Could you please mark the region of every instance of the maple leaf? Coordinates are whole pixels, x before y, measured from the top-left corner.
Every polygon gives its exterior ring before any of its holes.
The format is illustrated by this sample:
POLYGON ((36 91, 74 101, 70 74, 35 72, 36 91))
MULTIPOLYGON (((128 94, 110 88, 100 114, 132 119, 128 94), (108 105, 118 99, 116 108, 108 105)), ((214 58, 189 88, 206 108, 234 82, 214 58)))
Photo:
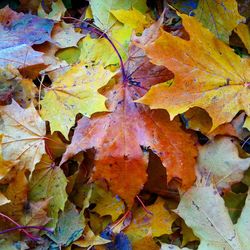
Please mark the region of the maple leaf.
POLYGON ((250 162, 250 158, 243 159, 239 157, 239 153, 237 147, 234 143, 232 139, 225 137, 223 137, 199 147, 199 153, 197 161, 197 166, 198 170, 203 177, 213 175, 212 179, 215 184, 218 188, 221 187, 227 187, 231 184, 240 181, 243 177, 243 172, 249 168, 250 162))
POLYGON ((146 26, 148 26, 149 23, 145 15, 144 15, 139 11, 138 10, 133 8, 132 10, 123 10, 125 9, 119 10, 111 10, 111 12, 119 22, 124 23, 124 24, 129 26, 135 30, 137 32, 142 32, 146 26))
POLYGON ((27 200, 28 192, 28 182, 24 172, 24 170, 17 172, 16 176, 14 178, 10 183, 5 193, 4 194, 10 202, 0 207, 0 212, 5 214, 12 218, 13 219, 19 221, 22 217, 23 213, 24 205, 27 200))
POLYGON ((178 207, 175 211, 177 213, 183 218, 188 226, 192 228, 195 234, 200 238, 201 242, 198 249, 206 249, 210 250, 221 249, 235 250, 236 249, 243 250, 248 249, 249 243, 249 238, 246 233, 250 226, 248 218, 250 203, 250 194, 248 194, 242 213, 236 225, 233 225, 223 201, 216 189, 210 186, 208 187, 194 187, 192 188, 184 194, 178 207))
POLYGON ((239 110, 245 110, 248 115, 250 112, 248 101, 250 93, 248 85, 250 78, 249 70, 250 60, 241 58, 233 52, 231 48, 215 38, 213 34, 206 29, 193 17, 189 17, 183 14, 179 14, 182 19, 185 28, 189 34, 190 40, 186 41, 161 30, 160 36, 154 42, 146 43, 143 36, 137 39, 137 44, 144 49, 147 55, 154 64, 165 66, 175 74, 174 81, 171 85, 164 83, 152 87, 150 91, 142 98, 138 102, 150 105, 151 108, 165 108, 170 114, 171 119, 177 115, 186 111, 190 108, 197 106, 206 110, 209 114, 213 121, 212 130, 221 124, 232 120, 239 110))
POLYGON ((169 212, 164 206, 165 202, 163 199, 159 198, 154 203, 146 208, 153 214, 146 214, 145 211, 143 213, 143 208, 140 208, 133 213, 133 218, 131 223, 124 231, 130 240, 133 244, 137 241, 149 236, 154 237, 158 237, 165 234, 171 234, 172 232, 171 226, 177 217, 174 213, 169 212))
POLYGON ((40 117, 32 104, 27 109, 23 109, 12 99, 12 104, 5 106, 0 106, 0 113, 2 120, 1 124, 0 131, 3 135, 2 146, 3 159, 11 161, 19 161, 20 168, 24 167, 32 173, 36 163, 40 161, 41 157, 45 152, 45 146, 44 137, 46 132, 45 123, 40 117))
POLYGON ((121 1, 123 0, 113 1, 105 0, 101 1, 95 0, 91 0, 90 3, 91 8, 95 22, 96 25, 103 30, 106 30, 113 26, 116 21, 116 20, 113 15, 112 17, 111 10, 127 9, 125 10, 127 10, 133 7, 142 12, 143 13, 145 13, 147 9, 146 1, 145 0, 139 1, 135 0, 121 1))
POLYGON ((58 24, 55 24, 52 31, 51 38, 55 43, 55 44, 61 48, 73 47, 74 46, 76 47, 78 42, 84 35, 80 33, 75 31, 72 24, 67 24, 64 22, 62 22, 58 24))
POLYGON ((95 235, 88 225, 86 225, 83 235, 84 233, 84 239, 80 239, 74 242, 74 245, 76 245, 80 247, 86 247, 93 246, 102 245, 106 244, 110 242, 110 240, 105 239, 99 236, 100 235, 95 235))
POLYGON ((82 234, 83 230, 85 226, 83 222, 85 222, 84 221, 81 214, 79 214, 79 213, 73 204, 69 203, 67 203, 64 212, 60 215, 54 234, 48 234, 48 237, 52 239, 58 246, 68 246, 74 241, 78 239, 82 234))
MULTIPOLYGON (((113 193, 118 194, 131 206, 134 198, 143 186, 147 178, 146 170, 147 164, 147 156, 142 151, 140 146, 149 147, 160 157, 167 170, 168 182, 175 177, 182 179, 183 188, 189 188, 195 180, 193 167, 195 162, 196 150, 194 143, 189 135, 184 132, 177 121, 170 122, 167 113, 163 110, 159 110, 151 111, 143 105, 134 103, 133 100, 139 97, 143 89, 137 88, 129 85, 129 82, 125 83, 118 77, 117 82, 112 85, 107 87, 106 94, 108 100, 107 104, 112 113, 103 113, 92 116, 91 119, 84 117, 79 121, 72 139, 72 143, 67 148, 62 160, 61 164, 71 157, 79 152, 93 147, 96 149, 95 166, 93 177, 94 180, 104 178, 107 180, 113 193), (186 145, 190 145, 188 153, 190 157, 185 157, 186 145)), ((149 84, 150 80, 144 83, 149 84)), ((149 74, 152 71, 148 70, 149 74)))
POLYGON ((31 226, 38 226, 36 225, 42 226, 46 225, 50 220, 51 219, 47 217, 47 212, 50 199, 49 198, 47 199, 36 202, 31 202, 27 205, 29 209, 27 209, 24 213, 23 217, 21 219, 21 223, 22 225, 31 226))
POLYGON ((250 32, 249 27, 245 24, 241 23, 235 28, 234 32, 235 31, 241 39, 245 46, 249 54, 250 54, 250 32))
POLYGON ((46 13, 43 8, 42 3, 39 5, 37 12, 38 10, 38 15, 43 18, 46 18, 51 19, 56 21, 60 21, 62 16, 63 16, 67 9, 66 9, 62 0, 57 0, 56 2, 52 2, 51 7, 52 10, 51 11, 49 14, 46 13))
POLYGON ((29 183, 30 190, 29 195, 29 199, 32 201, 37 202, 43 199, 51 198, 48 208, 48 216, 53 219, 48 224, 48 226, 55 227, 57 222, 59 210, 63 210, 67 197, 66 188, 67 180, 62 170, 58 167, 53 166, 52 160, 46 155, 43 155, 41 162, 37 165, 35 170, 29 183))
POLYGON ((18 162, 19 161, 7 161, 3 159, 2 154, 2 139, 3 135, 0 135, 0 180, 4 178, 9 172, 18 162))
POLYGON ((45 19, 43 19, 33 15, 20 13, 18 14, 10 9, 7 5, 5 8, 0 10, 0 30, 1 34, 0 43, 0 66, 3 67, 7 66, 9 64, 18 68, 23 68, 27 66, 38 64, 42 64, 43 62, 42 56, 43 54, 34 50, 30 45, 36 44, 40 44, 46 41, 50 40, 50 33, 52 29, 53 25, 53 21, 45 19))
POLYGON ((113 76, 115 74, 107 70, 105 70, 101 65, 88 67, 88 66, 81 63, 71 67, 71 69, 57 79, 50 88, 46 89, 46 93, 44 98, 41 102, 42 107, 41 116, 46 120, 50 121, 51 132, 60 131, 68 139, 68 132, 75 122, 75 116, 79 113, 89 116, 95 112, 106 111, 105 102, 105 97, 98 93, 98 89, 105 85, 113 76))
POLYGON ((0 104, 3 105, 10 104, 12 99, 12 98, 20 104, 23 108, 27 108, 33 100, 36 92, 36 88, 32 81, 29 79, 23 79, 18 70, 10 66, 4 69, 0 68, 0 104))
MULTIPOLYGON (((83 39, 79 42, 80 54, 79 60, 85 63, 89 64, 93 62, 96 64, 102 64, 105 66, 117 64, 119 63, 119 59, 117 56, 116 52, 112 49, 111 45, 107 39, 103 38, 93 39, 88 35, 83 39)), ((121 57, 123 60, 127 59, 127 52, 130 39, 132 33, 132 29, 126 25, 121 26, 116 25, 110 32, 110 37, 111 35, 114 44, 119 52, 121 57)))
POLYGON ((96 206, 91 211, 98 213, 100 216, 111 215, 112 219, 112 221, 115 221, 119 216, 125 212, 125 206, 123 202, 119 197, 115 197, 109 192, 103 189, 97 185, 94 185, 93 188, 91 197, 90 202, 96 204, 96 206))
POLYGON ((233 29, 241 22, 245 22, 245 17, 241 16, 238 12, 238 8, 236 0, 219 0, 215 1, 211 0, 200 0, 197 9, 194 11, 196 19, 200 22, 212 32, 216 35, 216 37, 229 44, 229 37, 233 29))

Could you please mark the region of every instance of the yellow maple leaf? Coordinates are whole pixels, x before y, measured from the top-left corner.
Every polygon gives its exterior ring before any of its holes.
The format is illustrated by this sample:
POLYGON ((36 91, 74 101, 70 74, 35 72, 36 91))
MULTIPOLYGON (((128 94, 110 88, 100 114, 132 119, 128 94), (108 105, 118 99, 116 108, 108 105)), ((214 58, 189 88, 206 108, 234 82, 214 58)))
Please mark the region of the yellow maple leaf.
POLYGON ((98 93, 98 89, 105 85, 112 78, 114 74, 108 70, 106 70, 100 65, 89 67, 81 63, 73 66, 71 69, 61 76, 52 84, 51 88, 47 89, 44 99, 41 102, 42 106, 41 115, 44 119, 50 121, 51 131, 60 131, 67 139, 69 130, 75 124, 75 117, 79 112, 86 116, 88 116, 96 112, 106 111, 105 102, 105 97, 98 93))
POLYGON ((238 11, 237 1, 233 0, 200 0, 197 9, 194 11, 196 15, 195 16, 200 22, 212 32, 220 39, 228 43, 229 41, 229 37, 233 29, 241 22, 245 21, 245 17, 241 16, 238 11))
POLYGON ((132 8, 134 9, 127 10, 123 9, 117 10, 111 10, 111 13, 116 17, 118 21, 129 26, 137 32, 142 32, 144 29, 149 23, 146 16, 136 9, 132 8))
POLYGON ((234 32, 235 31, 236 32, 244 44, 249 54, 250 54, 250 31, 248 25, 241 23, 235 28, 234 32))
POLYGON ((142 47, 153 63, 157 65, 162 65, 169 68, 175 75, 173 84, 164 83, 153 86, 147 94, 137 101, 148 105, 152 108, 163 108, 169 111, 172 120, 177 114, 183 113, 192 107, 200 107, 206 110, 212 119, 213 123, 212 129, 223 123, 231 121, 239 110, 245 110, 248 115, 250 114, 250 107, 249 103, 250 93, 249 85, 250 77, 250 60, 241 58, 233 52, 231 48, 219 40, 208 30, 201 25, 195 18, 180 14, 185 28, 189 34, 190 40, 184 40, 162 30, 159 36, 154 42, 145 43, 145 39, 143 36, 136 40, 138 46, 142 47))
POLYGON ((154 203, 146 208, 152 213, 152 215, 145 213, 142 208, 135 210, 133 214, 133 219, 131 223, 128 227, 124 232, 128 237, 132 244, 135 244, 139 240, 149 237, 158 237, 165 234, 172 234, 172 230, 171 227, 173 223, 176 219, 177 215, 168 211, 164 206, 165 202, 160 196, 154 203))
POLYGON ((24 167, 31 172, 33 171, 35 166, 40 160, 42 156, 45 152, 45 145, 44 138, 46 131, 45 122, 41 119, 33 105, 26 109, 21 108, 13 99, 12 101, 12 105, 0 106, 0 115, 4 124, 0 127, 0 131, 3 135, 2 147, 3 159, 10 161, 15 161, 19 160, 19 165, 22 169, 24 167))

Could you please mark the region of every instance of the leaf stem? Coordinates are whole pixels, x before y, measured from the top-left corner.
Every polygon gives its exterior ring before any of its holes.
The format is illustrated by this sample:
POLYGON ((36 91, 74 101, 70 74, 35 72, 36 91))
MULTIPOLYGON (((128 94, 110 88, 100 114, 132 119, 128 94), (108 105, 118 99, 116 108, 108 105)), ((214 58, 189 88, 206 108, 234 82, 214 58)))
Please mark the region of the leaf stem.
POLYGON ((33 240, 37 241, 38 239, 38 238, 32 235, 32 234, 25 230, 25 228, 21 228, 19 227, 22 227, 22 226, 6 215, 0 212, 0 216, 3 218, 4 218, 9 221, 16 225, 18 227, 16 227, 17 229, 20 228, 21 231, 22 232, 25 234, 26 234, 26 236, 33 240))

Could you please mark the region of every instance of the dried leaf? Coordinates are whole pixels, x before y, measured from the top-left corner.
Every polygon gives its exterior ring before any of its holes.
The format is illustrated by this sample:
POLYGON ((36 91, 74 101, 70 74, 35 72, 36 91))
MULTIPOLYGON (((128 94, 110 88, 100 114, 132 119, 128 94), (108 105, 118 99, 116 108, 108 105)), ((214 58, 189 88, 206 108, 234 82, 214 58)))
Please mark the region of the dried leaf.
POLYGON ((45 146, 44 137, 46 132, 45 123, 40 117, 32 104, 29 108, 23 109, 13 100, 11 105, 4 106, 0 106, 0 110, 1 120, 0 132, 3 134, 2 147, 3 158, 6 160, 15 161, 19 160, 19 165, 27 169, 32 173, 35 167, 35 164, 39 162, 42 156, 45 152, 45 146))

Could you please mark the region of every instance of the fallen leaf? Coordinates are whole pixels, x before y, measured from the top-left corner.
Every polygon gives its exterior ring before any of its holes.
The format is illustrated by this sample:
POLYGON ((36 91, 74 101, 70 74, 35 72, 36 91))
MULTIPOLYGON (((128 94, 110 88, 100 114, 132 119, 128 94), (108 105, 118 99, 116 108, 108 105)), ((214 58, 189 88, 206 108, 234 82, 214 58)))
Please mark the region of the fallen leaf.
POLYGON ((52 29, 53 25, 53 21, 45 19, 40 18, 36 16, 29 14, 25 14, 21 13, 17 14, 6 6, 0 13, 0 20, 3 20, 0 25, 1 38, 0 39, 0 66, 5 67, 9 64, 15 67, 19 68, 23 68, 30 65, 43 64, 42 53, 36 52, 31 46, 34 44, 40 44, 46 41, 50 41, 50 33, 52 29))
POLYGON ((27 108, 34 99, 36 91, 36 87, 33 82, 29 79, 25 79, 20 75, 19 71, 11 66, 10 66, 6 68, 0 68, 0 104, 3 105, 10 104, 12 100, 12 98, 20 105, 24 108, 27 108))
POLYGON ((111 215, 112 219, 112 221, 115 221, 120 215, 124 214, 125 210, 125 205, 121 199, 117 196, 113 196, 112 193, 109 192, 103 189, 97 185, 94 185, 92 192, 92 196, 91 197, 90 202, 95 204, 96 206, 91 211, 98 213, 100 216, 111 215))
POLYGON ((212 32, 214 33, 216 37, 229 44, 229 37, 234 28, 240 23, 245 21, 245 17, 241 16, 238 12, 238 8, 236 0, 219 0, 215 1, 211 0, 200 0, 197 9, 194 11, 196 19, 212 32))
POLYGON ((127 10, 133 7, 134 8, 142 12, 143 13, 145 13, 147 9, 146 1, 145 0, 139 1, 135 0, 121 1, 123 0, 113 1, 105 0, 101 1, 95 0, 90 0, 90 5, 96 25, 103 30, 106 30, 110 28, 115 24, 116 20, 112 15, 110 11, 113 10, 125 9, 127 10))
POLYGON ((31 202, 26 205, 26 207, 28 207, 24 212, 24 214, 22 218, 21 219, 21 223, 22 225, 31 226, 43 226, 47 224, 50 220, 51 219, 47 217, 47 212, 50 199, 49 198, 47 199, 36 202, 31 202))
POLYGON ((47 226, 55 228, 58 218, 58 212, 64 209, 64 206, 67 199, 67 195, 66 190, 67 180, 62 170, 58 167, 54 166, 52 162, 47 155, 44 155, 40 163, 36 167, 31 180, 29 183, 30 192, 29 193, 29 199, 34 202, 37 202, 43 199, 51 198, 49 203, 48 210, 48 216, 52 218, 52 219, 47 226))
POLYGON ((193 187, 182 196, 181 201, 175 212, 179 214, 185 221, 188 226, 192 228, 195 234, 199 237, 201 241, 198 250, 206 249, 209 250, 221 249, 236 250, 234 249, 244 250, 248 248, 249 242, 249 238, 246 233, 249 228, 249 223, 247 217, 249 212, 250 198, 249 193, 245 205, 236 225, 234 226, 222 199, 216 189, 210 186, 208 187, 193 187))
POLYGON ((5 193, 4 194, 9 201, 10 199, 10 203, 5 204, 0 207, 0 212, 6 215, 7 215, 14 220, 19 221, 20 221, 24 211, 24 206, 27 200, 28 192, 28 182, 23 170, 17 173, 15 177, 10 183, 5 193))
POLYGON ((84 219, 79 213, 73 204, 69 203, 67 203, 65 207, 65 209, 60 216, 55 230, 53 234, 47 234, 49 238, 53 240, 57 245, 57 246, 61 246, 65 247, 70 245, 70 244, 76 240, 81 236, 85 226, 84 219))
POLYGON ((145 15, 144 15, 139 11, 138 10, 133 8, 134 9, 126 10, 122 9, 118 10, 111 10, 111 12, 115 17, 118 21, 124 24, 129 26, 138 33, 142 32, 144 29, 149 23, 145 15))
POLYGON ((171 119, 177 115, 186 111, 192 107, 200 107, 206 110, 212 119, 213 123, 211 130, 215 129, 219 125, 231 121, 239 110, 245 110, 248 115, 250 112, 248 102, 250 92, 247 84, 250 78, 249 72, 250 60, 241 58, 232 51, 227 45, 215 38, 213 34, 203 27, 194 17, 190 17, 183 14, 179 14, 182 19, 184 26, 191 39, 187 41, 163 31, 161 31, 160 37, 153 42, 145 43, 145 38, 141 37, 137 39, 137 45, 141 46, 154 64, 165 66, 175 74, 174 82, 170 87, 166 82, 152 87, 148 93, 142 98, 137 101, 148 105, 152 108, 165 108, 170 114, 171 119))
POLYGON ((6 199, 6 195, 5 197, 0 191, 0 206, 4 205, 10 202, 11 202, 7 197, 6 199))
POLYGON ((153 214, 147 214, 144 210, 143 212, 143 208, 139 208, 133 212, 133 218, 131 224, 124 231, 128 236, 133 245, 137 241, 142 239, 145 237, 158 237, 165 234, 172 234, 172 223, 176 220, 177 216, 173 213, 170 212, 164 207, 165 201, 159 197, 153 205, 147 206, 147 210, 153 214))
POLYGON ((52 31, 51 37, 54 43, 61 48, 73 47, 74 46, 76 47, 79 40, 84 37, 84 35, 78 32, 76 32, 72 24, 68 24, 64 22, 62 22, 60 23, 55 25, 52 31))
POLYGON ((105 239, 99 236, 100 235, 95 235, 88 225, 85 228, 84 233, 83 233, 85 237, 83 238, 85 239, 80 239, 75 241, 74 244, 80 247, 88 247, 93 246, 102 245, 106 244, 110 242, 110 240, 105 239))
POLYGON ((75 65, 53 83, 51 87, 46 89, 46 93, 44 98, 41 102, 42 108, 41 115, 43 119, 50 121, 51 132, 60 131, 68 139, 68 132, 75 122, 75 116, 79 113, 89 116, 95 112, 106 111, 105 102, 105 97, 98 93, 98 89, 107 84, 114 74, 100 66, 88 66, 81 63, 75 65))
POLYGON ((197 166, 198 170, 203 177, 205 176, 209 179, 210 175, 212 180, 218 188, 225 187, 225 188, 229 187, 232 183, 239 182, 243 177, 244 171, 247 170, 250 165, 250 158, 243 159, 239 157, 239 153, 237 147, 231 139, 227 137, 223 137, 199 147, 199 153, 197 161, 197 166))
POLYGON ((0 180, 2 180, 9 172, 15 165, 17 165, 19 161, 7 161, 3 159, 2 152, 2 139, 3 135, 0 135, 0 180))
POLYGON ((248 116, 245 121, 243 127, 247 128, 250 132, 250 117, 248 116))
POLYGON ((246 24, 240 23, 234 30, 238 35, 244 44, 249 54, 250 54, 250 33, 249 28, 246 24))
POLYGON ((45 19, 45 18, 50 19, 57 21, 60 21, 61 19, 61 18, 67 10, 64 5, 63 1, 62 0, 58 0, 56 1, 52 1, 51 8, 52 9, 50 13, 48 15, 44 10, 42 4, 42 2, 39 6, 37 11, 39 16, 45 19))
MULTIPOLYGON (((108 40, 104 38, 93 39, 88 35, 83 39, 79 42, 80 54, 79 60, 85 63, 89 64, 95 62, 95 64, 102 64, 105 66, 111 65, 116 65, 120 62, 118 57, 115 51, 112 47, 108 40)), ((130 41, 132 30, 129 26, 125 25, 116 25, 112 31, 110 32, 110 36, 120 55, 123 60, 127 59, 127 54, 128 48, 130 41)))
POLYGON ((61 164, 71 157, 79 152, 93 147, 96 149, 95 166, 93 180, 105 178, 108 182, 113 193, 117 194, 127 202, 131 207, 134 198, 139 192, 146 180, 147 156, 141 150, 140 145, 151 148, 153 152, 161 158, 167 170, 167 180, 169 181, 176 177, 182 180, 182 186, 184 189, 190 187, 195 180, 193 167, 195 162, 196 150, 192 138, 180 128, 180 124, 176 121, 170 122, 167 114, 164 110, 150 111, 145 107, 132 101, 141 94, 136 88, 123 83, 120 78, 118 81, 114 86, 107 90, 108 108, 114 112, 97 114, 90 119, 84 117, 79 121, 70 146, 68 146, 62 160, 61 164), (185 145, 189 145, 189 157, 187 158, 185 153, 186 149, 185 145), (174 151, 175 154, 169 153, 174 151))
POLYGON ((247 194, 245 193, 236 193, 229 191, 231 192, 227 192, 223 197, 225 202, 225 205, 228 209, 229 214, 232 221, 235 224, 240 216, 240 215, 245 204, 245 202, 247 194))
POLYGON ((5 106, 0 106, 0 115, 2 119, 1 124, 0 131, 3 135, 2 146, 2 152, 4 160, 15 161, 19 160, 19 165, 27 169, 32 173, 35 167, 35 164, 39 162, 42 156, 45 152, 45 144, 44 139, 46 131, 45 122, 41 119, 33 105, 26 109, 22 109, 13 99, 12 104, 5 106))

